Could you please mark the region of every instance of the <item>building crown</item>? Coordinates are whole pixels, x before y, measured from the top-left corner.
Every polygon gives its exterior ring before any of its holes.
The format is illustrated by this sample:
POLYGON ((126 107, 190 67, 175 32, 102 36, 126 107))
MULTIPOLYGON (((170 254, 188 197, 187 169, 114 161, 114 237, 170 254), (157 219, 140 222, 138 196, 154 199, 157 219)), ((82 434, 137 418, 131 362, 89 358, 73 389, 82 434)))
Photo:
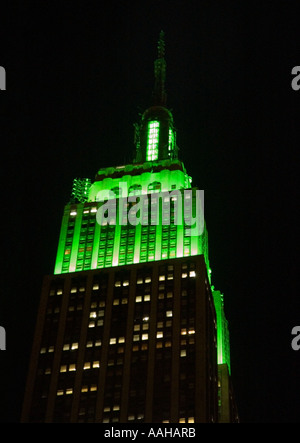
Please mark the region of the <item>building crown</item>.
POLYGON ((136 156, 134 160, 135 163, 154 162, 162 160, 178 159, 178 149, 176 143, 176 132, 174 127, 173 116, 171 112, 166 106, 166 93, 165 89, 166 69, 164 32, 161 31, 159 37, 157 48, 158 52, 157 58, 154 63, 154 88, 152 98, 152 104, 142 115, 140 123, 135 125, 135 134, 136 156))

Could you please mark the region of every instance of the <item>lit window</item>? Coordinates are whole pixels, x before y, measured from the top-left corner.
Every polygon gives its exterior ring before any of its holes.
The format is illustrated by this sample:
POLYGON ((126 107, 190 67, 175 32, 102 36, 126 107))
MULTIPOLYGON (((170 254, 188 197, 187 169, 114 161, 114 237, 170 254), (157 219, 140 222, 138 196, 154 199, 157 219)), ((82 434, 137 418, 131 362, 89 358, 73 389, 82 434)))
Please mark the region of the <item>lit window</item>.
POLYGON ((94 328, 95 326, 95 322, 93 321, 89 323, 88 327, 90 328, 94 328))
POLYGON ((116 344, 117 341, 116 338, 111 338, 110 340, 110 344, 116 344))
POLYGON ((147 295, 144 296, 144 301, 150 301, 150 295, 149 294, 147 295))
POLYGON ((187 278, 188 274, 186 273, 182 273, 182 278, 187 278))
POLYGON ((186 350, 181 350, 180 355, 180 357, 185 357, 186 355, 186 350))
POLYGON ((142 302, 142 296, 137 296, 135 300, 137 303, 140 302, 142 302))
POLYGON ((66 365, 62 365, 60 368, 60 372, 66 372, 67 370, 67 366, 66 365))
POLYGON ((190 271, 189 276, 191 277, 195 277, 196 276, 196 272, 194 271, 190 271))
POLYGON ((100 362, 98 361, 94 361, 92 367, 95 368, 99 368, 100 366, 100 362))
POLYGON ((72 216, 76 216, 77 214, 78 213, 74 210, 70 212, 71 217, 72 216))
POLYGON ((160 275, 159 277, 159 281, 164 281, 165 279, 165 275, 160 275))
POLYGON ((78 348, 78 342, 74 342, 73 344, 72 342, 71 350, 79 349, 78 348))
POLYGON ((91 366, 90 362, 86 362, 85 364, 84 362, 84 367, 83 368, 84 370, 92 368, 91 367, 91 366))
POLYGON ((173 312, 171 311, 166 311, 166 317, 172 317, 173 316, 173 312))
POLYGON ((148 135, 147 156, 147 161, 150 161, 157 160, 158 156, 159 131, 159 122, 157 121, 150 121, 148 124, 148 135))
POLYGON ((142 340, 148 340, 148 334, 142 334, 142 340))
POLYGON ((69 367, 69 371, 76 371, 76 364, 70 364, 69 367))
POLYGON ((96 312, 90 312, 90 318, 96 318, 97 316, 96 312))
POLYGON ((194 423, 194 417, 189 417, 188 419, 188 423, 194 423))
POLYGON ((157 331, 156 338, 163 338, 163 333, 164 332, 160 331, 158 333, 157 331))
POLYGON ((128 286, 129 285, 129 281, 128 280, 124 280, 126 281, 123 281, 123 286, 128 286))

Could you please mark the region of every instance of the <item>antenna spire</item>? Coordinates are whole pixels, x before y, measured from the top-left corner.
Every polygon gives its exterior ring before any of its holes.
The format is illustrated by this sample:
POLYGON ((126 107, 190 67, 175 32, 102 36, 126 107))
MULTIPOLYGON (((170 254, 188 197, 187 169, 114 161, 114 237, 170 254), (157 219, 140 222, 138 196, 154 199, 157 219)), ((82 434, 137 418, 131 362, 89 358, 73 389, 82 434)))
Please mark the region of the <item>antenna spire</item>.
POLYGON ((160 32, 157 48, 158 50, 158 56, 154 63, 154 70, 155 80, 153 96, 154 104, 155 105, 165 106, 166 102, 165 82, 166 76, 166 62, 164 57, 165 55, 165 38, 164 40, 165 35, 163 31, 160 32))

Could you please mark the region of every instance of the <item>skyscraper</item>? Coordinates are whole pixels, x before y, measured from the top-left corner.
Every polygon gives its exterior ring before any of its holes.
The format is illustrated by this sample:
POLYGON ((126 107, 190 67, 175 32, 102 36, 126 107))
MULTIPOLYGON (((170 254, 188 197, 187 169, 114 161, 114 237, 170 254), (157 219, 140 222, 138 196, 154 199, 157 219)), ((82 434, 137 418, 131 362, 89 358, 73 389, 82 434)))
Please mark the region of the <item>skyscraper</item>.
POLYGON ((228 326, 225 318, 222 294, 211 286, 207 232, 204 219, 203 192, 191 186, 192 180, 179 157, 172 112, 166 106, 165 78, 166 70, 164 35, 162 31, 158 43, 158 55, 154 65, 154 79, 153 102, 135 126, 135 157, 131 164, 103 168, 98 171, 94 180, 80 178, 74 179, 71 197, 64 210, 53 275, 44 278, 22 415, 22 422, 84 422, 117 423, 136 422, 159 423, 232 422, 238 420, 230 379, 230 356, 228 326))

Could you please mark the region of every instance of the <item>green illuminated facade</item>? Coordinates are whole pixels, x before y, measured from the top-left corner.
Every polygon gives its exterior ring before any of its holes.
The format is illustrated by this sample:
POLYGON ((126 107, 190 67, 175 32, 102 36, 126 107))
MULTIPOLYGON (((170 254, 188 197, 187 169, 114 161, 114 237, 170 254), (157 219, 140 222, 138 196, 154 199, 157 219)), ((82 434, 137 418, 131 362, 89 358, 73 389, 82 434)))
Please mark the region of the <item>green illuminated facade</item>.
MULTIPOLYGON (((108 167, 98 170, 93 182, 89 179, 74 179, 70 203, 65 206, 55 265, 54 274, 62 274, 184 257, 203 255, 208 273, 208 279, 211 284, 211 271, 209 263, 207 230, 205 225, 201 235, 190 235, 190 224, 186 223, 184 217, 184 207, 189 212, 189 204, 194 214, 196 203, 195 189, 191 185, 192 179, 188 174, 183 163, 178 157, 178 147, 176 143, 176 132, 171 111, 166 108, 164 42, 162 33, 158 43, 158 57, 155 63, 155 85, 153 95, 153 104, 143 114, 139 123, 135 125, 135 138, 136 156, 131 164, 108 167), (97 215, 98 209, 110 199, 116 199, 115 217, 108 221, 98 222, 97 215), (128 214, 137 204, 140 210, 139 223, 134 226, 129 220, 128 214), (181 200, 183 207, 180 220, 174 221, 176 199, 181 200), (161 198, 151 204, 152 194, 158 193, 161 198), (191 191, 191 199, 183 198, 186 190, 191 191), (170 214, 170 218, 164 223, 164 206, 166 215, 170 214), (129 196, 134 196, 133 201, 129 201, 129 196)), ((223 306, 223 295, 218 291, 213 291, 217 316, 218 332, 217 331, 218 364, 227 364, 230 372, 230 353, 228 328, 223 306)))
POLYGON ((161 32, 158 44, 158 56, 154 64, 155 80, 152 105, 145 111, 135 129, 135 155, 130 164, 107 167, 98 170, 94 179, 78 178, 74 180, 70 199, 64 209, 53 276, 45 276, 23 410, 22 421, 115 423, 120 422, 187 423, 202 422, 238 422, 230 381, 231 370, 228 326, 224 311, 223 295, 212 286, 208 249, 208 236, 204 218, 204 193, 192 185, 192 180, 179 157, 173 115, 166 106, 165 77, 164 38, 161 32))

